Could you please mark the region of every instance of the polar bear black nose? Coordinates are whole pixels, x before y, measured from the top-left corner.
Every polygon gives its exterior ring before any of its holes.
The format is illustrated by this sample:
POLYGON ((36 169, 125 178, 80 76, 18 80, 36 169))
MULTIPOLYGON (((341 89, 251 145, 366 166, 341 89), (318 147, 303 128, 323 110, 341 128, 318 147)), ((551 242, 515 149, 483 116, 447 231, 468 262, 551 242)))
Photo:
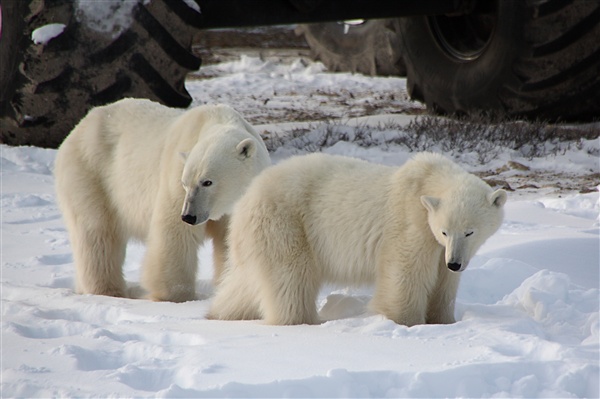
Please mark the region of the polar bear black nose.
POLYGON ((448 263, 447 265, 450 270, 455 272, 460 270, 461 268, 461 264, 457 263, 448 263))
POLYGON ((186 215, 182 215, 182 221, 191 225, 195 225, 197 220, 196 216, 187 214, 186 215))

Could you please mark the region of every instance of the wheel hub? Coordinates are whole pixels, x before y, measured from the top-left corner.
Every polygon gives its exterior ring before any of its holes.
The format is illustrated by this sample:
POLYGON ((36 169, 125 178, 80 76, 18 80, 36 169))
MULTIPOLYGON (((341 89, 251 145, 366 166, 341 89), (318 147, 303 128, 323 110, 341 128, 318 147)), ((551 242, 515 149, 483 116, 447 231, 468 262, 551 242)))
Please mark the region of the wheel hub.
POLYGON ((496 5, 496 1, 489 2, 480 0, 474 10, 470 13, 457 16, 450 16, 442 15, 429 17, 428 20, 431 30, 437 43, 447 56, 458 62, 468 62, 478 58, 484 53, 492 38, 497 24, 496 5))

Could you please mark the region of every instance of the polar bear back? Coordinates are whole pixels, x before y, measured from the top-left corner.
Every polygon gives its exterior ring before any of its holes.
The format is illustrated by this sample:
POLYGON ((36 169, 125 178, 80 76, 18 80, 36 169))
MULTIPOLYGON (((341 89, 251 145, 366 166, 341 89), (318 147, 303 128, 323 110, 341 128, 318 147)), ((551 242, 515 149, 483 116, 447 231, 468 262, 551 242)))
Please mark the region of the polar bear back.
POLYGON ((95 108, 78 124, 68 137, 64 146, 77 147, 78 152, 86 163, 97 166, 99 172, 108 171, 103 165, 113 165, 115 160, 122 159, 137 161, 136 153, 143 154, 144 161, 158 161, 167 137, 166 133, 175 119, 181 115, 183 111, 161 106, 148 100, 140 100, 126 99, 112 104, 95 108))
POLYGON ((400 245, 429 242, 434 249, 437 245, 428 227, 427 213, 420 200, 423 195, 448 195, 467 186, 470 195, 480 193, 476 200, 482 202, 491 190, 485 183, 441 155, 421 152, 398 169, 346 157, 316 154, 291 158, 265 171, 254 180, 246 194, 236 205, 232 222, 232 234, 239 234, 234 240, 243 240, 242 235, 247 233, 244 227, 259 209, 265 218, 274 217, 302 227, 317 262, 324 266, 325 280, 340 281, 350 284, 372 282, 376 271, 366 265, 375 265, 384 234, 388 240, 395 235, 402 237, 400 245))
MULTIPOLYGON (((181 154, 192 149, 201 138, 208 145, 223 141, 238 142, 245 137, 253 137, 262 142, 261 138, 241 116, 227 105, 206 105, 187 110, 169 108, 148 100, 138 99, 124 99, 117 102, 93 109, 74 129, 63 143, 61 153, 79 157, 76 164, 88 171, 89 179, 96 181, 110 197, 101 200, 111 202, 125 224, 125 228, 137 238, 144 239, 149 229, 150 219, 159 195, 173 197, 161 202, 170 204, 175 208, 181 208, 181 177, 184 165, 181 154), (213 124, 219 128, 210 129, 213 124)), ((70 160, 66 159, 61 163, 68 164, 70 160)))
POLYGON ((256 178, 234 209, 232 223, 232 232, 240 234, 237 239, 242 240, 248 218, 256 215, 256 210, 261 210, 266 218, 272 217, 274 212, 285 212, 279 216, 288 223, 295 223, 304 230, 311 245, 311 249, 321 264, 330 266, 325 270, 325 280, 344 281, 349 284, 373 282, 374 271, 365 266, 364 259, 374 260, 377 251, 378 237, 371 232, 381 233, 385 217, 372 217, 373 213, 384 213, 389 179, 395 169, 386 166, 369 163, 352 158, 319 154, 312 154, 306 156, 291 158, 265 171, 256 178), (369 242, 365 245, 365 237, 369 237, 369 242), (277 204, 285 204, 282 208, 277 204))

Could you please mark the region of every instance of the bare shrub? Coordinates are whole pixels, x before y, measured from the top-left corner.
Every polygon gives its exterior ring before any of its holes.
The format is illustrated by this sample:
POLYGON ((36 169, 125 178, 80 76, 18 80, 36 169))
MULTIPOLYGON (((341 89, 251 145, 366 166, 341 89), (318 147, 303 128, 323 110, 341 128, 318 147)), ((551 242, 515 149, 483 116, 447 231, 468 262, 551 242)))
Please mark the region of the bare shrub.
POLYGON ((582 149, 584 140, 596 139, 600 137, 600 124, 574 125, 561 125, 549 124, 543 121, 526 122, 515 120, 502 120, 489 115, 481 115, 474 117, 453 119, 427 116, 418 116, 406 125, 402 126, 392 121, 374 126, 363 124, 351 126, 342 122, 327 122, 306 128, 292 130, 282 135, 265 137, 265 143, 271 152, 284 145, 304 152, 317 152, 330 147, 341 141, 353 143, 361 147, 367 148, 376 146, 388 149, 393 146, 404 147, 412 152, 437 150, 449 154, 475 153, 480 164, 485 164, 507 149, 516 151, 527 159, 561 154, 572 148, 582 149))

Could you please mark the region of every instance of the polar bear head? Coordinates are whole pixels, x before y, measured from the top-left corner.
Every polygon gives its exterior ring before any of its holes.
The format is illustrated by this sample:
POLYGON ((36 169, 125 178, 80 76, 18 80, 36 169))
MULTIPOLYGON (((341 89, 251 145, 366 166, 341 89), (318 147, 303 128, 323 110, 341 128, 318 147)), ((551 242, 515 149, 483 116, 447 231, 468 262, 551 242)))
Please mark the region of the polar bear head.
POLYGON ((459 272, 465 270, 469 262, 485 241, 499 229, 503 219, 503 207, 507 198, 506 192, 502 189, 493 191, 487 187, 472 187, 468 186, 452 191, 449 195, 441 197, 421 196, 422 205, 427 209, 429 226, 436 239, 445 249, 445 262, 450 271, 459 272))
POLYGON ((185 194, 182 211, 182 221, 192 225, 200 224, 210 220, 219 220, 223 215, 231 213, 234 203, 242 196, 252 179, 270 164, 268 153, 263 143, 243 129, 237 128, 230 128, 225 131, 221 131, 216 135, 210 135, 214 140, 203 140, 198 142, 189 153, 181 154, 185 160, 181 181, 185 194))

